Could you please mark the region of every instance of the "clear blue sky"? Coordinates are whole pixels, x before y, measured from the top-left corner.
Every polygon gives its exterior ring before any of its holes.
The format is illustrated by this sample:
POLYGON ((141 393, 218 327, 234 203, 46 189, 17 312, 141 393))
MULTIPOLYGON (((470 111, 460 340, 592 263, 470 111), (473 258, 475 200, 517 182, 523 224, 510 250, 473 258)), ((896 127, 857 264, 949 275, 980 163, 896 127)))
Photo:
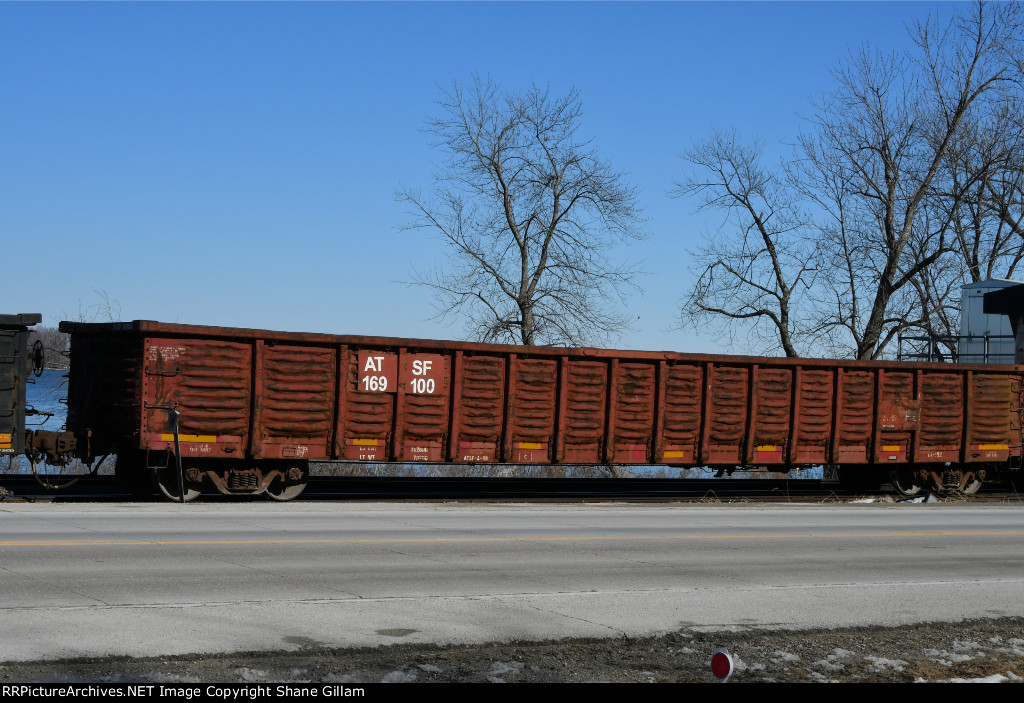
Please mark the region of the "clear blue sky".
POLYGON ((458 339, 463 328, 430 322, 431 300, 426 290, 406 286, 412 264, 422 267, 444 260, 440 243, 422 232, 403 232, 404 209, 393 196, 399 186, 429 187, 438 154, 421 128, 436 111, 438 88, 481 72, 510 89, 548 83, 556 94, 578 87, 586 110, 583 133, 640 188, 650 238, 622 253, 644 263, 643 294, 629 301, 635 325, 615 347, 730 352, 676 325, 679 302, 690 282, 688 252, 718 220, 693 215, 694 203, 666 197, 684 166, 676 154, 715 127, 733 127, 778 149, 796 135, 811 98, 832 87, 829 70, 865 41, 896 52, 909 48, 905 24, 935 12, 947 18, 957 6, 950 3, 610 3, 0 3, 0 7, 0 231, 6 266, 0 313, 41 312, 48 325, 102 302, 97 289, 119 304, 121 318, 290 330, 458 339))

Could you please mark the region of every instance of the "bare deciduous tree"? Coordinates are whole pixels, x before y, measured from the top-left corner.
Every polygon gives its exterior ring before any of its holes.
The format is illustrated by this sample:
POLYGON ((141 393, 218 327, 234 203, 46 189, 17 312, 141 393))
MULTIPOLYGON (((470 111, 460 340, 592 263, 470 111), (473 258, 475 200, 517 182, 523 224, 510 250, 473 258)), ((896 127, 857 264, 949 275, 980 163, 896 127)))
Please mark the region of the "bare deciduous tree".
MULTIPOLYGON (((1021 19, 1019 8, 1011 4, 989 6, 979 3, 945 27, 931 21, 918 24, 913 35, 918 50, 912 58, 885 57, 865 49, 835 74, 839 85, 820 108, 813 121, 815 137, 803 139, 808 191, 816 199, 815 176, 845 176, 847 189, 844 195, 853 206, 845 209, 846 222, 834 223, 854 235, 866 256, 841 283, 864 305, 856 316, 839 311, 832 321, 853 336, 855 358, 876 358, 902 329, 926 326, 930 311, 914 306, 913 283, 953 247, 952 223, 972 184, 944 178, 958 142, 964 142, 970 126, 999 110, 1013 86, 1012 55, 1020 39, 1021 19)), ((829 272, 843 272, 841 267, 831 266, 829 272)), ((823 240, 826 247, 833 242, 827 236, 823 240)), ((831 247, 838 257, 846 253, 831 247)))
POLYGON ((63 312, 65 319, 77 322, 121 322, 121 306, 118 300, 112 300, 108 292, 102 289, 93 289, 94 294, 98 300, 95 304, 85 305, 79 299, 76 313, 63 312))
POLYGON ((814 218, 791 217, 774 231, 757 225, 767 195, 755 189, 731 189, 736 176, 725 177, 715 164, 690 159, 701 171, 690 187, 709 172, 720 196, 702 203, 742 213, 731 253, 744 252, 748 276, 720 277, 710 289, 707 276, 699 281, 690 299, 732 299, 732 306, 718 305, 718 313, 736 319, 743 310, 764 308, 761 317, 789 321, 789 326, 774 324, 776 348, 792 355, 793 310, 799 310, 800 331, 814 341, 815 350, 867 359, 878 358, 897 335, 908 330, 945 333, 951 330, 953 295, 960 285, 1001 270, 1012 273, 1024 254, 1024 239, 1020 235, 1020 128, 1021 56, 1024 51, 1024 13, 1017 3, 977 3, 945 25, 929 20, 912 29, 915 49, 905 57, 886 56, 865 46, 833 72, 837 86, 822 99, 794 148, 794 157, 760 180, 769 185, 767 211, 806 212, 814 218), (814 240, 817 270, 813 283, 806 278, 810 240, 814 240), (776 264, 776 251, 796 252, 788 273, 776 264), (759 249, 747 246, 752 230, 765 242, 759 249), (742 200, 748 190, 759 199, 752 208, 742 200))
POLYGON ((681 156, 697 168, 697 173, 675 185, 673 196, 698 196, 701 210, 720 209, 726 213, 726 220, 718 231, 707 237, 700 251, 694 252, 697 283, 682 305, 681 317, 684 324, 701 330, 710 325, 723 335, 733 335, 736 321, 750 321, 748 328, 759 353, 780 345, 787 357, 799 356, 796 339, 800 333, 796 294, 814 273, 814 252, 800 232, 806 225, 791 192, 776 174, 761 165, 762 147, 759 142, 741 143, 734 131, 716 133, 697 143, 681 156))
POLYGON ((558 98, 535 86, 524 93, 503 92, 492 82, 476 78, 468 87, 457 82, 440 99, 441 116, 429 121, 428 128, 447 157, 429 197, 414 189, 399 190, 397 197, 412 207, 412 219, 404 227, 434 231, 451 251, 449 263, 432 271, 414 271, 415 281, 434 290, 438 298, 439 317, 465 316, 468 333, 479 340, 531 344, 577 345, 600 342, 617 335, 628 325, 620 309, 624 294, 636 284, 637 268, 620 260, 613 250, 621 244, 644 237, 636 192, 624 175, 600 157, 590 141, 578 136, 583 112, 577 90, 558 98))

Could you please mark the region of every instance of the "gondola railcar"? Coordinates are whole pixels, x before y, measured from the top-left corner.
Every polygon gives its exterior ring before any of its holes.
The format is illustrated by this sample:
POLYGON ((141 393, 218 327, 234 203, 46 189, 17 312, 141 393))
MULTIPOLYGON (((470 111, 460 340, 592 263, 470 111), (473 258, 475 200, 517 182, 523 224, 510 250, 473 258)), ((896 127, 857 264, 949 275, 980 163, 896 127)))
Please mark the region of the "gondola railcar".
POLYGON ((132 493, 149 493, 154 485, 168 498, 189 500, 210 488, 225 494, 263 494, 281 501, 296 497, 308 482, 310 460, 367 462, 658 465, 781 472, 824 464, 837 465, 846 484, 867 488, 885 481, 907 495, 924 489, 973 493, 983 483, 1020 470, 1022 451, 1022 366, 844 361, 490 345, 461 342, 296 333, 138 321, 119 323, 60 323, 72 339, 67 427, 50 458, 117 456, 116 474, 132 493))

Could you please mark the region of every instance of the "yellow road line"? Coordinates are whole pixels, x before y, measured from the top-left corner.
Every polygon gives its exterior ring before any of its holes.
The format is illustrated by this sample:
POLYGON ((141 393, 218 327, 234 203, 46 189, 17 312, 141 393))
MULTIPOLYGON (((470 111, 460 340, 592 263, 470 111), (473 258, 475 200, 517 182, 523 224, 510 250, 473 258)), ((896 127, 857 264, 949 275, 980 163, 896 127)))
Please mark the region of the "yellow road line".
POLYGON ((181 540, 0 540, 0 547, 83 546, 136 546, 149 545, 172 546, 206 545, 305 544, 358 544, 496 542, 580 542, 603 541, 717 540, 816 539, 855 538, 906 538, 948 536, 1024 536, 1024 530, 994 530, 990 531, 929 531, 862 533, 802 534, 685 535, 623 536, 524 537, 483 537, 347 539, 321 539, 181 540))

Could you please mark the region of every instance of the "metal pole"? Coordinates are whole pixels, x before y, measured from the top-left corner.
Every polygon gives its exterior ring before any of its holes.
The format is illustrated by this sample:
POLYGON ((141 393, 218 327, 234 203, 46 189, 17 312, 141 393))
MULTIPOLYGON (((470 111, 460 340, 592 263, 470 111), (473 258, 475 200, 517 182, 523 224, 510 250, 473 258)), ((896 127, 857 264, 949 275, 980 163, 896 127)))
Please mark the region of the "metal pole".
POLYGON ((179 492, 179 502, 185 503, 183 474, 180 450, 179 427, 179 419, 180 413, 175 408, 171 412, 171 416, 173 424, 174 440, 175 458, 177 471, 179 492))

